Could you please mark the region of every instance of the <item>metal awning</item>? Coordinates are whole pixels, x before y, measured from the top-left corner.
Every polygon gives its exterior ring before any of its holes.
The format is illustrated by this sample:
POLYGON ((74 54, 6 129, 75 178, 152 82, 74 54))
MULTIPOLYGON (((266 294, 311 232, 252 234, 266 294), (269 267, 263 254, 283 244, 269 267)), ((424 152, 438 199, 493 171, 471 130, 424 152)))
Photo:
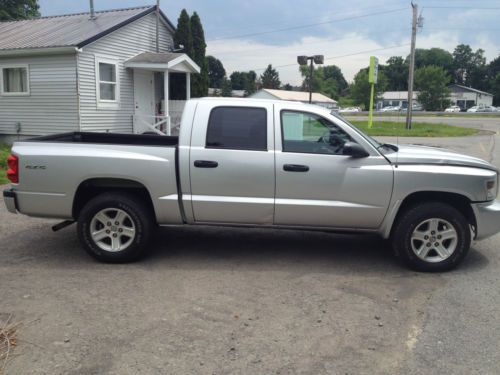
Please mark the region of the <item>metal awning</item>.
POLYGON ((200 73, 200 68, 187 54, 179 53, 162 53, 144 52, 131 58, 124 63, 124 66, 128 68, 149 70, 152 71, 167 71, 172 72, 195 73, 200 73))

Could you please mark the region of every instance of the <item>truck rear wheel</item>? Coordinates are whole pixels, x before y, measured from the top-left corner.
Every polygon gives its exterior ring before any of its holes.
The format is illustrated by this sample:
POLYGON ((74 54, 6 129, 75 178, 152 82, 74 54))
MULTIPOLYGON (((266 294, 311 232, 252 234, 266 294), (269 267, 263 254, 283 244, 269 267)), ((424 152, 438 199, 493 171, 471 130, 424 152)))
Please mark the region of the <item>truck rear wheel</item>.
POLYGON ((90 200, 81 211, 78 220, 77 230, 80 242, 89 254, 100 261, 111 263, 122 263, 134 261, 145 255, 154 228, 152 214, 142 202, 136 200, 132 194, 118 193, 104 193, 90 200))
POLYGON ((446 271, 455 268, 465 257, 470 247, 471 239, 471 233, 469 224, 463 214, 450 205, 438 202, 428 202, 413 206, 401 215, 393 230, 392 241, 394 250, 397 256, 411 268, 419 271, 430 272, 446 271))

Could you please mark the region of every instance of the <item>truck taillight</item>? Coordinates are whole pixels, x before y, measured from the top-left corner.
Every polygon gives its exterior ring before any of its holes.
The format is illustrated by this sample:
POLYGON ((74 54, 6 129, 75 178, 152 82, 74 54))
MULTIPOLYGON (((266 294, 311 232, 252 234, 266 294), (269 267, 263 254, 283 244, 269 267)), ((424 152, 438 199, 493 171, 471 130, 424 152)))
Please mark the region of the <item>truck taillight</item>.
POLYGON ((18 183, 19 181, 18 157, 14 155, 10 154, 7 160, 8 169, 7 172, 7 178, 13 183, 18 183))

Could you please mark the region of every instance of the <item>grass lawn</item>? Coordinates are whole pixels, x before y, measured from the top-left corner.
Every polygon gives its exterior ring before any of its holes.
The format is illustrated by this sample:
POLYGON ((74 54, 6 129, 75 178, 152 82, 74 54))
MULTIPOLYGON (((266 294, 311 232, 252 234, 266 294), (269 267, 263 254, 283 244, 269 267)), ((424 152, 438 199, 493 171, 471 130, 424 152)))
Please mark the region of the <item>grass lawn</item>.
POLYGON ((355 120, 349 121, 359 129, 369 135, 374 136, 389 136, 412 137, 445 137, 466 136, 476 134, 478 130, 438 123, 437 124, 417 122, 413 122, 412 129, 410 130, 405 129, 405 122, 378 121, 374 119, 372 128, 369 130, 367 121, 359 121, 355 120))
POLYGON ((10 146, 0 144, 0 185, 5 184, 9 182, 6 177, 7 163, 7 158, 10 152, 10 146))
MULTIPOLYGON (((447 118, 451 117, 462 118, 500 118, 500 114, 498 112, 490 113, 470 113, 460 112, 456 113, 446 112, 427 112, 412 112, 412 117, 442 117, 447 118)), ((400 117, 404 119, 406 116, 406 112, 404 111, 402 112, 374 112, 372 117, 400 117)), ((346 113, 342 115, 345 117, 358 117, 368 116, 368 112, 360 112, 358 113, 346 113)))

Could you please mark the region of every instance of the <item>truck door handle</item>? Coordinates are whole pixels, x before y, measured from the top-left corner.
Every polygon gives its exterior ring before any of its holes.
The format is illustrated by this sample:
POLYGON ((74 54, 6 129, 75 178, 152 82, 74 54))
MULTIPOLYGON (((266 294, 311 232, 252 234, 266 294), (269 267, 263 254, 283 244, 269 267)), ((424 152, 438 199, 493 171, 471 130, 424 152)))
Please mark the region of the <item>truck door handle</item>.
POLYGON ((195 161, 194 162, 194 166, 200 168, 215 168, 218 166, 218 162, 214 161, 202 160, 197 160, 195 161))
POLYGON ((283 171, 296 172, 305 172, 309 171, 309 166, 304 165, 291 164, 287 164, 283 165, 283 171))

